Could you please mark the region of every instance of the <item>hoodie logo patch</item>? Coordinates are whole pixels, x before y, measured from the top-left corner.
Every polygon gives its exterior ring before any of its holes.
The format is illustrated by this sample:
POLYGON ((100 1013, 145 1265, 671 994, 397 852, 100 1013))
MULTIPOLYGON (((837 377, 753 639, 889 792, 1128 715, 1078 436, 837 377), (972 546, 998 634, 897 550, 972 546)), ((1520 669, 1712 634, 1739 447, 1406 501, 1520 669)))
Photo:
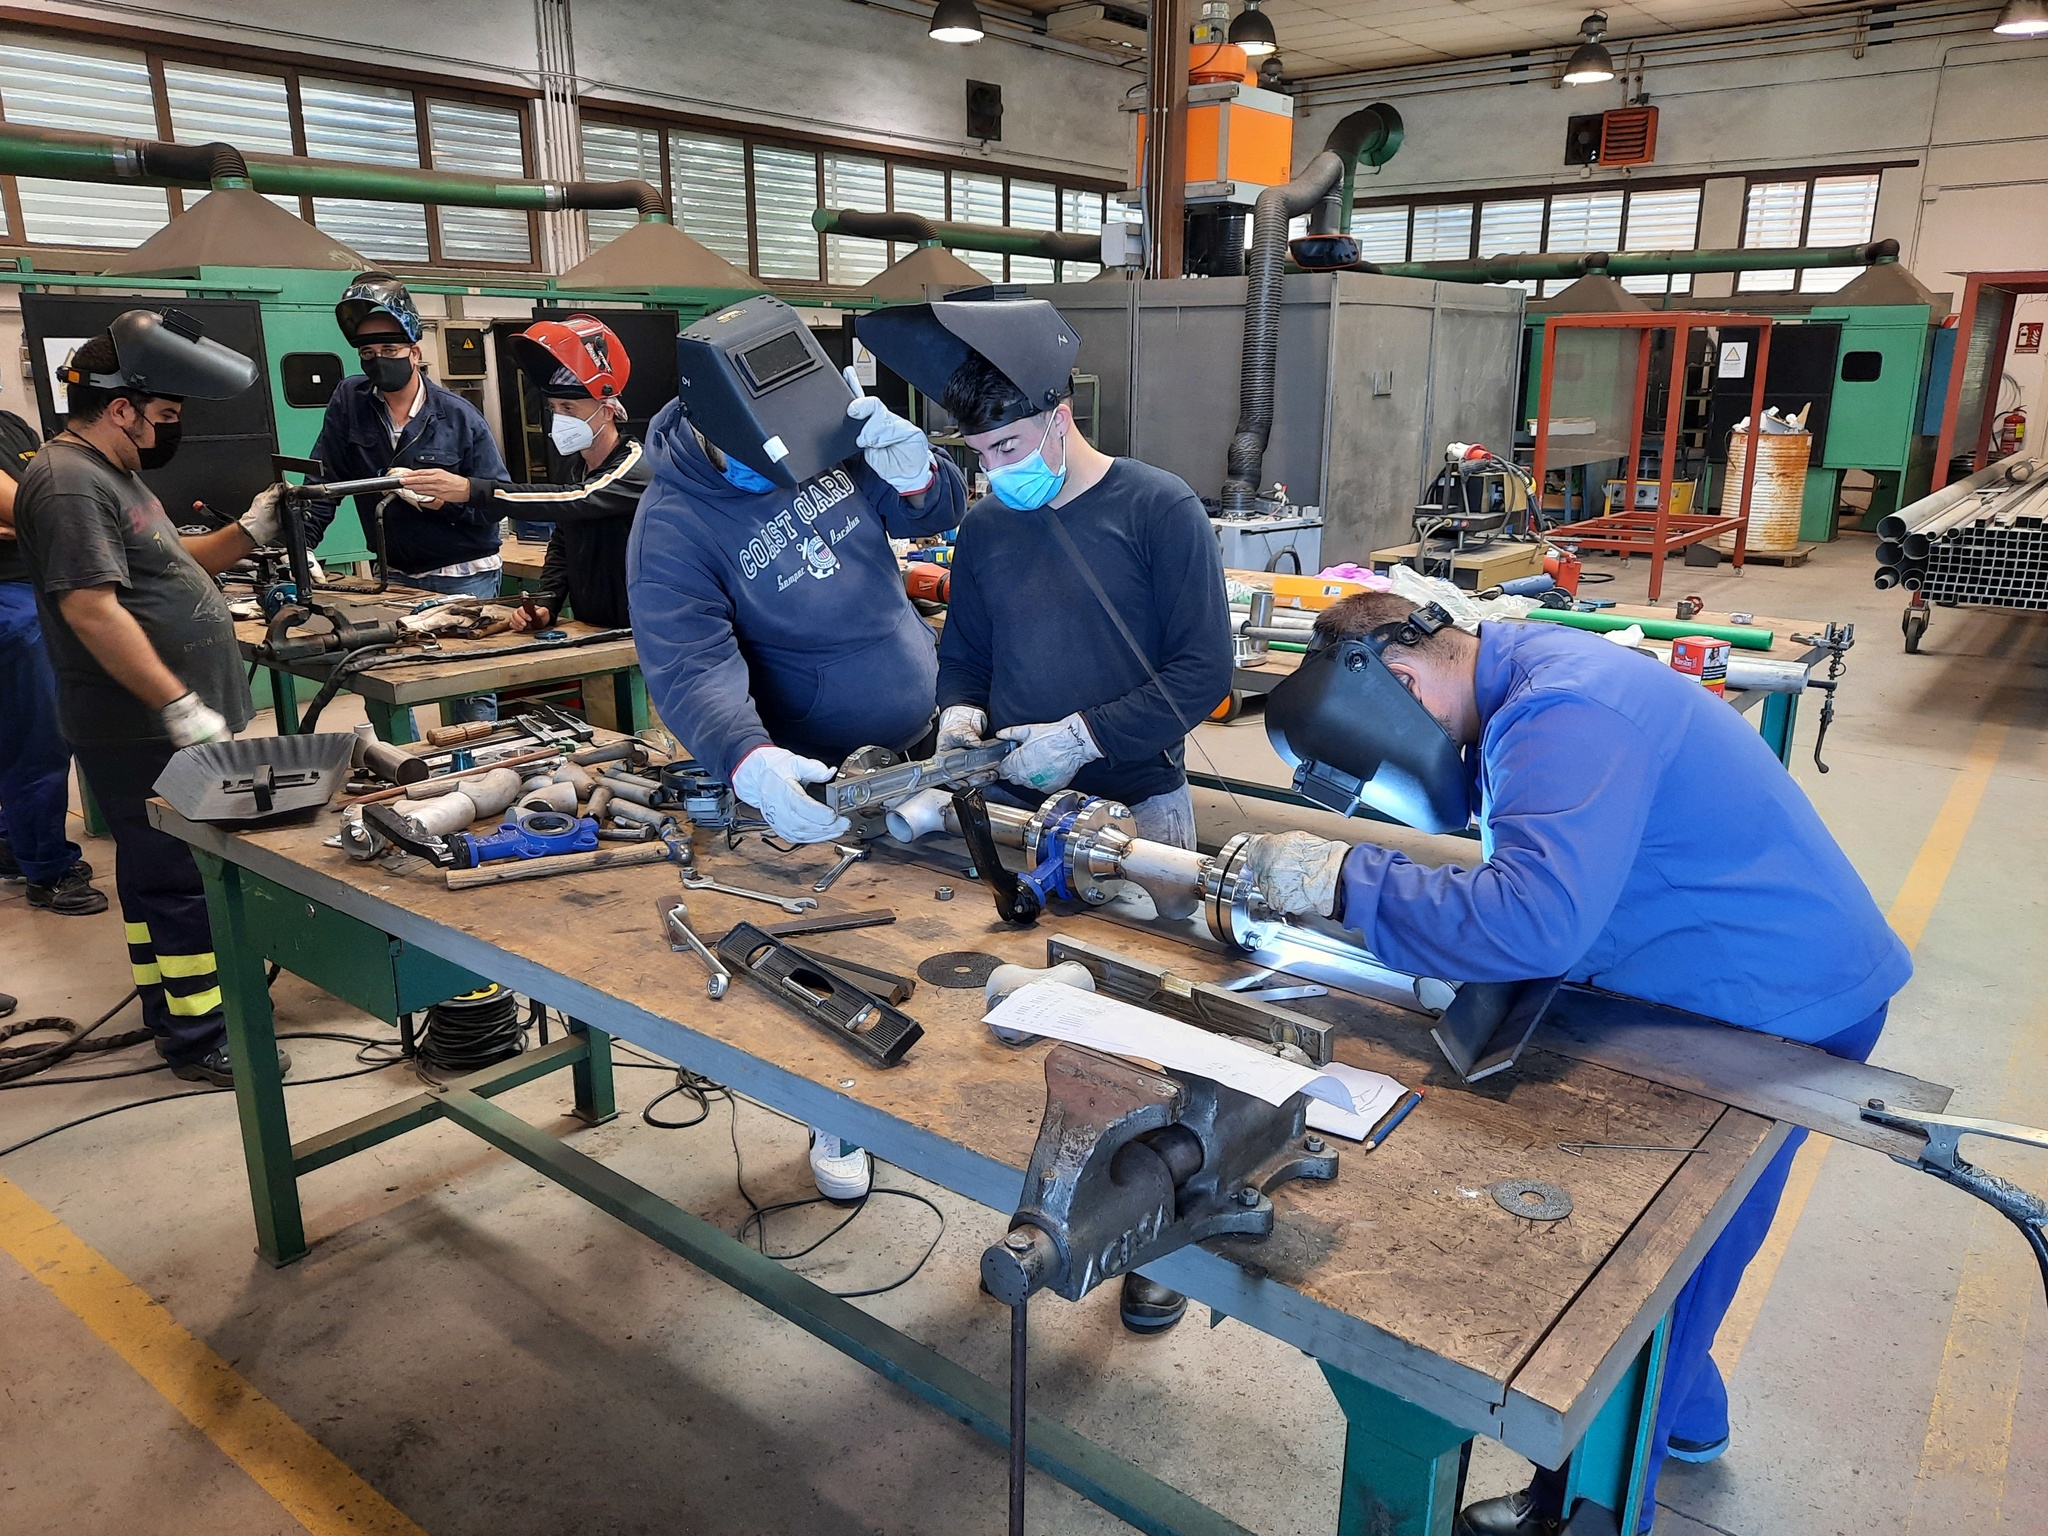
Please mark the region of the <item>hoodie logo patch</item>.
POLYGON ((836 468, 797 490, 788 507, 768 518, 757 533, 737 553, 737 563, 750 581, 773 565, 792 544, 797 545, 810 574, 822 579, 836 572, 839 561, 823 540, 807 534, 809 528, 826 510, 855 495, 855 486, 845 471, 836 468), (816 545, 823 557, 823 564, 811 550, 816 545))

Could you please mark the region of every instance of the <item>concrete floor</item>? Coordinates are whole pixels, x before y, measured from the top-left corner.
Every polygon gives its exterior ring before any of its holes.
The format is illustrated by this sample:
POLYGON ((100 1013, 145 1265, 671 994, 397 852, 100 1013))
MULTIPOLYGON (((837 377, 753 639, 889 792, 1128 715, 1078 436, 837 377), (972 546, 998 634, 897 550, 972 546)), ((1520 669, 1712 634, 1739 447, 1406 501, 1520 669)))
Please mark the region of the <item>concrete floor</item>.
MULTIPOLYGON (((119 1113, 5 1156, 1 1170, 430 1536, 654 1532, 948 1533, 999 1528, 1005 1476, 999 1451, 460 1132, 430 1128, 314 1175, 304 1185, 313 1255, 283 1272, 255 1259, 231 1102, 220 1094, 119 1113)), ((2016 1235, 1973 1203, 1869 1153, 1840 1147, 1802 1160, 1803 1215, 1766 1245, 1775 1282, 1745 1294, 1720 1352, 1733 1360, 1734 1448, 1716 1465, 1667 1471, 1657 1527, 1664 1536, 2043 1531, 2048 1498, 2048 1338, 2039 1286, 2016 1235)), ((1896 598, 1871 591, 1869 542, 1849 539, 1798 570, 1673 571, 1665 595, 1699 590, 1713 607, 1856 620, 1860 633, 1822 777, 1810 762, 1815 709, 1804 709, 1797 774, 1886 907, 1905 889, 1939 892, 1877 1061, 1955 1084, 1959 1110, 2048 1124, 2048 818, 2048 620, 1984 613, 1940 612, 1921 657, 1900 654, 1896 598)), ((1103 1440, 1266 1536, 1333 1530, 1343 1424, 1310 1360, 1238 1324, 1130 1339, 1102 1296, 1034 1309, 1035 1406, 1103 1440)), ((0 1528, 73 1532, 290 1532, 306 1528, 17 1262, 0 1258, 0 1528)), ((802 1128, 754 1105, 718 1106, 697 1129, 657 1131, 630 1114, 594 1130, 561 1117, 567 1091, 541 1083, 506 1096, 508 1106, 729 1230, 745 1212, 734 1182, 736 1146, 760 1200, 808 1193, 802 1128)), ((913 1282, 863 1306, 995 1380, 1006 1362, 1005 1314, 976 1295, 973 1264, 1000 1217, 886 1168, 881 1182, 923 1190, 947 1217, 935 1255, 913 1282)), ((95 1016, 127 987, 117 915, 67 920, 27 910, 17 887, 0 892, 0 984, 31 1012, 95 1016)), ((878 1283, 913 1264, 938 1221, 910 1202, 879 1202, 800 1269, 836 1288, 878 1283)), ((0 1094, 0 1147, 81 1114, 176 1087, 157 1075, 0 1094)), ((301 1131, 354 1117, 415 1088, 398 1070, 293 1091, 301 1131)), ((390 1034, 289 976, 276 987, 281 1029, 390 1034)), ((1255 712, 1230 728, 1204 727, 1203 748, 1225 770, 1279 777, 1255 712)), ((1075 1534, 1124 1528, 1055 1484, 1034 1480, 1032 1529, 1075 1534)), ((1276 821, 1265 806, 1198 795, 1204 837, 1276 821)), ((1525 1464, 1483 1444, 1471 1473, 1475 1495, 1513 1487, 1525 1464)), ((354 1045, 300 1039, 295 1077, 350 1070, 354 1045)), ((1983 1146, 1981 1162, 2048 1189, 2048 1160, 1983 1146)), ((306 1518, 316 1532, 406 1528, 345 1510, 306 1518)), ((637 1111, 669 1075, 622 1070, 621 1105, 637 1111)), ((774 1241, 796 1248, 824 1229, 815 1211, 777 1225, 774 1241)), ((1620 598, 1643 590, 1641 566, 1602 590, 1620 598)), ((130 1050, 92 1063, 101 1071, 154 1059, 130 1050)))

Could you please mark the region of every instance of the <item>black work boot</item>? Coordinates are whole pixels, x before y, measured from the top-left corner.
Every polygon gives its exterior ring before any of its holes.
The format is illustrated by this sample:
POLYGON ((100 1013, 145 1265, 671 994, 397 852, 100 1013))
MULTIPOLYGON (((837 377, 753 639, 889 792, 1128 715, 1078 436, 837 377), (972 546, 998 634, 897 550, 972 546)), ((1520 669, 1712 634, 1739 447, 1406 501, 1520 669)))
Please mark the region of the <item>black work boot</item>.
POLYGON ((1507 1495, 1474 1503, 1462 1511, 1455 1525, 1455 1536, 1555 1536, 1560 1522, 1539 1514, 1533 1490, 1523 1489, 1507 1495))
MULTIPOLYGON (((173 1076, 182 1080, 207 1082, 216 1087, 232 1087, 234 1080, 228 1047, 225 1041, 195 1061, 170 1064, 173 1076)), ((280 1076, 288 1076, 292 1062, 287 1053, 280 1047, 277 1051, 280 1076)), ((165 1054, 163 1043, 160 1038, 155 1044, 159 1054, 165 1054)))
POLYGON ((107 896, 92 885, 92 870, 81 860, 49 884, 26 883, 28 905, 52 911, 59 915, 93 915, 106 911, 109 905, 107 896))
POLYGON ((1121 1321, 1127 1330, 1143 1335, 1157 1335, 1174 1327, 1186 1313, 1187 1301, 1186 1296, 1134 1272, 1126 1275, 1122 1283, 1119 1308, 1121 1321))

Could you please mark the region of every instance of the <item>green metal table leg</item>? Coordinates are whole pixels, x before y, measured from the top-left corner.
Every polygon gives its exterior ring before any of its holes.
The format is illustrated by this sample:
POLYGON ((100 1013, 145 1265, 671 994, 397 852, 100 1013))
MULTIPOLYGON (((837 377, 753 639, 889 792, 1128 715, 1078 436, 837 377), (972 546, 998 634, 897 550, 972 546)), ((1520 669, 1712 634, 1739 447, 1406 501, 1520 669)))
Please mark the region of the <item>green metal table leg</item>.
POLYGON ((296 680, 290 673, 278 668, 268 668, 268 673, 277 735, 290 735, 299 733, 299 716, 296 694, 296 680))
POLYGON ((77 774, 81 811, 81 819, 86 833, 89 837, 100 838, 108 835, 107 823, 84 773, 81 768, 77 774))
POLYGON ((1637 1532, 1644 1503, 1654 1497, 1654 1490, 1645 1487, 1648 1459, 1662 1383, 1669 1324, 1668 1315, 1658 1326, 1590 1426, 1568 1464, 1564 1509, 1569 1515, 1583 1498, 1619 1513, 1618 1528, 1626 1536, 1637 1532))
POLYGON ((620 729, 633 734, 646 730, 650 724, 648 699, 643 672, 636 666, 613 675, 617 716, 621 723, 620 729))
POLYGON ((394 744, 405 744, 415 740, 411 706, 386 704, 366 697, 363 701, 366 715, 379 739, 394 744))
POLYGON ((249 933, 240 868, 208 853, 194 849, 205 887, 213 937, 240 1123, 260 1255, 275 1266, 294 1262, 307 1252, 287 1114, 277 1056, 275 1024, 266 983, 264 955, 249 933))
POLYGON ((1792 766, 1794 736, 1796 731, 1798 695, 1773 692, 1763 701, 1760 734, 1788 769, 1792 766))
POLYGON ((610 1035, 572 1017, 569 1021, 570 1030, 585 1037, 588 1052, 572 1066, 575 1114, 587 1124, 601 1124, 616 1117, 616 1109, 610 1035))
POLYGON ((1321 1367, 1348 1421, 1337 1536, 1449 1536, 1457 1511, 1465 1446, 1471 1434, 1378 1387, 1323 1363, 1321 1367))

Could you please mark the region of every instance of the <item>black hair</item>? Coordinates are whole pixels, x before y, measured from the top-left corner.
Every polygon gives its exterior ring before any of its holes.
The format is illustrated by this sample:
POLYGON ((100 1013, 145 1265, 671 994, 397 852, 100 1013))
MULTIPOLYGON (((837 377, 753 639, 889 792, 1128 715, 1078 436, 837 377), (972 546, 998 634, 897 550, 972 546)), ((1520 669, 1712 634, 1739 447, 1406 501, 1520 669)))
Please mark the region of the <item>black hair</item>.
POLYGON ((1039 412, 1033 404, 1013 382, 983 356, 971 353, 948 382, 940 404, 966 435, 977 435, 1039 412))
MULTIPOLYGON (((136 391, 108 389, 81 383, 68 386, 66 416, 71 421, 86 424, 98 420, 113 399, 125 394, 140 405, 142 398, 136 391)), ((69 365, 85 375, 117 373, 120 366, 117 350, 109 332, 103 331, 81 345, 73 354, 69 365)))
MULTIPOLYGON (((1313 629, 1320 642, 1326 644, 1346 639, 1365 639, 1384 625, 1397 624, 1420 610, 1412 601, 1389 592, 1365 592, 1348 596, 1324 609, 1315 619, 1313 629)), ((1450 658, 1457 654, 1459 632, 1447 627, 1418 641, 1412 648, 1428 655, 1450 658)))

